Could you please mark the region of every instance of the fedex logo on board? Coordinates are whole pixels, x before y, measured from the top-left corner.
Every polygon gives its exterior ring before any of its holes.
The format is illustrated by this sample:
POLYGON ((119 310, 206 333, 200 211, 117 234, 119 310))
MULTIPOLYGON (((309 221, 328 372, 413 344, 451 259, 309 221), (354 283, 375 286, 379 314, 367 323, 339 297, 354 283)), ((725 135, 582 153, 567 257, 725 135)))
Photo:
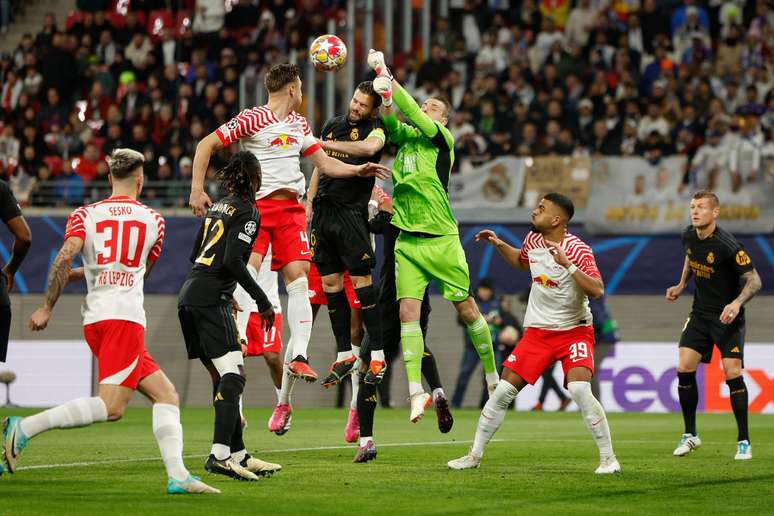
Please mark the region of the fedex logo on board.
MULTIPOLYGON (((615 355, 606 358, 598 372, 604 404, 607 410, 631 412, 680 412, 676 386, 677 345, 618 343, 615 355)), ((766 412, 774 413, 774 345, 748 345, 745 350, 745 365, 744 376, 749 395, 749 411, 756 413, 766 412)), ((697 380, 700 393, 699 410, 706 412, 730 412, 730 403, 720 355, 716 348, 711 363, 701 366, 697 372, 697 380)))

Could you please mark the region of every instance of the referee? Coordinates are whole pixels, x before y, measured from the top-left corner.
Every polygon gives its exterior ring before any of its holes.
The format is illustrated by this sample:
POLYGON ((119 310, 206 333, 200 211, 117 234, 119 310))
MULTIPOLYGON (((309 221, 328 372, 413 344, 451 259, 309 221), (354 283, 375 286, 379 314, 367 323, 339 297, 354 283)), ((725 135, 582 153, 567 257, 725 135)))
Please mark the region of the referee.
POLYGON ((7 354, 8 343, 11 321, 11 306, 9 294, 14 284, 14 276, 26 256, 32 241, 31 231, 24 218, 18 203, 8 185, 6 181, 0 180, 0 217, 14 236, 12 253, 9 261, 2 269, 0 276, 0 362, 5 362, 7 354))
POLYGON ((691 276, 695 278, 695 291, 692 310, 685 324, 679 345, 678 392, 685 426, 685 430, 673 455, 683 457, 702 445, 696 430, 696 412, 698 401, 698 390, 696 382, 696 371, 700 362, 710 363, 714 345, 719 349, 730 395, 731 406, 738 426, 738 440, 736 460, 752 459, 748 427, 748 394, 742 374, 745 328, 744 306, 761 288, 761 280, 750 258, 733 235, 717 226, 717 219, 720 213, 719 199, 713 192, 699 191, 693 197, 690 205, 691 225, 683 232, 682 241, 686 256, 680 282, 666 290, 666 300, 676 301, 684 290, 691 276))

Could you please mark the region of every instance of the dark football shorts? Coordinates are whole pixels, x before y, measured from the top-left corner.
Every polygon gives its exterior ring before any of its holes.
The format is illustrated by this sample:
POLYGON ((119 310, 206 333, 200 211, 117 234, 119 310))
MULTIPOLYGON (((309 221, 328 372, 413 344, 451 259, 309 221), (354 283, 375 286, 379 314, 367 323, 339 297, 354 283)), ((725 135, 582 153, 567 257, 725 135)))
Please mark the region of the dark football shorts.
POLYGON ((745 320, 738 318, 728 325, 722 323, 718 318, 691 314, 685 324, 680 340, 679 347, 686 347, 694 350, 702 355, 702 362, 709 363, 712 357, 713 347, 717 346, 723 358, 743 359, 745 328, 745 320))
POLYGON ((312 259, 322 276, 349 271, 351 276, 364 276, 369 275, 376 264, 375 255, 368 226, 366 211, 342 207, 323 202, 316 207, 312 218, 310 242, 312 251, 312 259))
POLYGON ((218 358, 229 352, 236 351, 242 352, 236 325, 231 313, 230 304, 201 307, 197 306, 178 306, 178 314, 189 359, 211 359, 218 358))

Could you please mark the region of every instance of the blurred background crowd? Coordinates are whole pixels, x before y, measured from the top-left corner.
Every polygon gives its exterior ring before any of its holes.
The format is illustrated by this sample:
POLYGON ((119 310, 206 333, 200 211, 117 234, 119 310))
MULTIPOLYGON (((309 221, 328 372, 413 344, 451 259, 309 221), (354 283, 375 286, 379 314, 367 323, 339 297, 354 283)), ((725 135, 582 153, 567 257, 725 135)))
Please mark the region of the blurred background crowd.
MULTIPOLYGON (((711 187, 720 170, 728 170, 735 184, 755 183, 763 174, 761 162, 774 157, 774 53, 774 5, 768 0, 735 1, 601 0, 551 1, 449 0, 449 18, 434 17, 429 56, 415 52, 393 55, 394 74, 421 101, 432 94, 446 93, 456 110, 448 124, 456 140, 459 167, 481 163, 501 155, 640 156, 652 163, 676 154, 688 157, 681 182, 697 181, 711 187)), ((146 154, 149 205, 185 206, 196 142, 244 107, 244 77, 260 77, 267 67, 280 62, 305 62, 308 38, 325 33, 328 18, 341 19, 345 2, 305 0, 81 0, 65 20, 49 13, 37 33, 24 34, 13 51, 0 57, 0 175, 9 180, 17 198, 25 205, 78 205, 103 193, 107 170, 104 157, 117 147, 131 147, 146 154)), ((5 32, 21 0, 0 0, 0 28, 5 32)), ((341 90, 337 109, 342 112, 350 92, 341 90)), ((377 45, 384 30, 377 16, 374 32, 377 45)), ((323 120, 312 120, 312 127, 320 128, 323 120)))

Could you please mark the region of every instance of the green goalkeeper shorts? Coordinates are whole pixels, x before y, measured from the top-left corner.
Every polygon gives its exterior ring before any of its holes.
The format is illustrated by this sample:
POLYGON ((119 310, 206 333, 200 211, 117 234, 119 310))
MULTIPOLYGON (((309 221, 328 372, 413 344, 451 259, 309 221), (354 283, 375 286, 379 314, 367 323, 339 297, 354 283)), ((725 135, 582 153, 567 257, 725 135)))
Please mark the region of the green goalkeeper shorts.
POLYGON ((430 238, 418 237, 402 232, 395 245, 396 280, 397 298, 423 299, 425 290, 431 280, 435 281, 443 297, 451 301, 463 301, 469 297, 470 279, 467 261, 458 235, 447 235, 430 238))

